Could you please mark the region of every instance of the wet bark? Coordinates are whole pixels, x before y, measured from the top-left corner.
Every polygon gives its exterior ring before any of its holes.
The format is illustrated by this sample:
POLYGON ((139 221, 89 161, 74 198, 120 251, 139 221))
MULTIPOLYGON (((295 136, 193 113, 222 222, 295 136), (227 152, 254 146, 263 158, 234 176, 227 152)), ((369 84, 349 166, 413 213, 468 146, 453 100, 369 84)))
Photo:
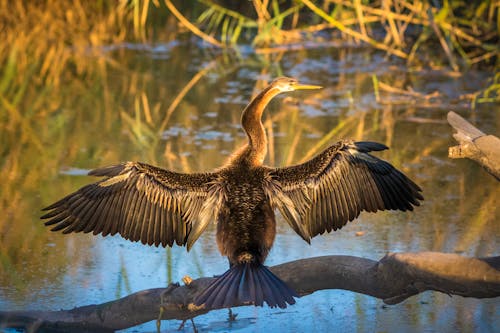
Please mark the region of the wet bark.
POLYGON ((449 123, 457 132, 452 136, 459 142, 458 146, 449 147, 449 158, 468 158, 473 160, 480 164, 487 171, 500 181, 500 140, 498 137, 491 135, 487 135, 475 127, 453 111, 448 112, 447 119, 449 123))
MULTIPOLYGON (((381 299, 387 304, 397 304, 414 295, 427 290, 439 291, 451 295, 480 298, 500 297, 500 257, 478 258, 469 258, 458 255, 432 252, 420 253, 396 253, 388 254, 379 261, 349 256, 328 256, 303 259, 271 267, 271 270, 302 296, 324 289, 343 289, 365 294, 381 299)), ((102 304, 78 307, 71 310, 51 311, 32 311, 0 312, 0 327, 17 327, 32 331, 46 329, 51 331, 96 332, 112 331, 135 326, 142 323, 157 319, 168 320, 175 319, 186 320, 210 311, 192 305, 193 298, 210 283, 213 278, 201 278, 194 280, 185 277, 183 285, 172 284, 166 288, 160 288, 141 291, 115 301, 102 304)))

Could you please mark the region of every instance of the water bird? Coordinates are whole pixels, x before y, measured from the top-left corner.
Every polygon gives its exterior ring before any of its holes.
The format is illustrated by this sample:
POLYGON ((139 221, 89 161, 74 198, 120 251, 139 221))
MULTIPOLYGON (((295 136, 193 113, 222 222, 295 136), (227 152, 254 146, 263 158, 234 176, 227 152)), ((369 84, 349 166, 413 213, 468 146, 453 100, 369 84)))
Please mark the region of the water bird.
POLYGON ((88 174, 104 178, 84 187, 43 209, 48 212, 41 219, 47 219, 44 225, 53 225, 52 231, 79 232, 107 235, 119 234, 126 239, 156 246, 185 246, 190 249, 210 223, 216 223, 216 240, 220 253, 228 258, 230 267, 225 273, 219 276, 194 300, 194 304, 208 308, 230 307, 241 304, 250 304, 284 308, 289 304, 294 304, 297 294, 263 264, 274 242, 276 231, 275 210, 279 210, 292 229, 307 242, 317 235, 339 229, 364 211, 393 210, 412 211, 423 199, 419 186, 390 164, 374 156, 370 152, 388 149, 385 145, 374 142, 358 142, 343 140, 336 142, 305 163, 279 168, 263 165, 267 150, 267 136, 261 120, 264 109, 273 98, 281 93, 322 87, 300 83, 295 79, 283 77, 274 80, 253 99, 242 112, 241 123, 248 139, 247 143, 233 154, 223 166, 213 171, 187 174, 167 170, 140 162, 128 162, 92 170, 88 174))

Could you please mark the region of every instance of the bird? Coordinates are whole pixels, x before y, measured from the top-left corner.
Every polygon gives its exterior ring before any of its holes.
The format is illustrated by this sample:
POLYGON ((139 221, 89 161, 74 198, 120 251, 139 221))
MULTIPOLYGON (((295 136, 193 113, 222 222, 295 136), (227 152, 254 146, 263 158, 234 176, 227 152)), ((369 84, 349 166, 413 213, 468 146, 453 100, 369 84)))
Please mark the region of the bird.
POLYGON ((216 223, 216 242, 221 255, 228 258, 230 269, 220 275, 194 298, 193 304, 207 309, 232 307, 243 304, 284 308, 295 303, 298 294, 264 265, 276 235, 275 211, 279 211, 291 228, 308 244, 314 236, 342 228, 346 223, 357 218, 362 211, 374 212, 384 210, 412 211, 424 199, 419 186, 389 163, 371 154, 388 148, 384 144, 366 141, 341 140, 332 144, 310 160, 300 164, 282 167, 267 166, 263 163, 267 153, 268 139, 261 117, 269 102, 281 93, 322 88, 318 86, 300 83, 295 78, 281 77, 274 80, 250 101, 241 114, 241 124, 248 141, 233 153, 222 166, 210 172, 184 173, 168 170, 141 162, 125 162, 92 170, 88 175, 102 177, 97 182, 86 185, 44 209, 47 213, 41 217, 52 230, 64 233, 82 232, 105 236, 118 234, 131 241, 140 241, 144 244, 158 246, 186 246, 188 251, 211 223, 216 223))

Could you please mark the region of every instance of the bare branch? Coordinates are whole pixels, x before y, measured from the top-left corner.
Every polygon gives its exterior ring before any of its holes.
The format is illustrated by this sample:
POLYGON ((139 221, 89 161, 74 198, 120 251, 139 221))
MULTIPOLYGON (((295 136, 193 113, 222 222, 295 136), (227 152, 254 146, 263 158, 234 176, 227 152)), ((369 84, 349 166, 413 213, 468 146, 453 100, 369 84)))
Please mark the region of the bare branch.
POLYGON ((468 158, 474 160, 482 166, 499 181, 500 179, 500 140, 498 137, 491 135, 487 135, 475 127, 453 111, 449 111, 447 118, 449 123, 457 132, 452 136, 459 142, 458 146, 449 147, 449 158, 468 158))
MULTIPOLYGON (((488 298, 500 296, 500 257, 480 258, 469 258, 454 254, 430 252, 420 253, 395 253, 387 255, 379 261, 350 256, 328 256, 303 259, 275 266, 270 269, 302 296, 324 289, 345 289, 379 298, 388 304, 397 304, 414 295, 427 290, 438 291, 452 295, 459 295, 467 297, 488 298)), ((90 305, 62 311, 32 311, 0 312, 0 327, 13 327, 34 330, 41 328, 52 330, 91 331, 110 331, 132 327, 145 322, 158 319, 160 315, 162 320, 178 319, 183 320, 196 317, 210 310, 197 308, 192 304, 193 298, 211 282, 214 278, 200 278, 185 285, 172 284, 167 288, 160 288, 141 291, 115 301, 97 305, 90 305)))

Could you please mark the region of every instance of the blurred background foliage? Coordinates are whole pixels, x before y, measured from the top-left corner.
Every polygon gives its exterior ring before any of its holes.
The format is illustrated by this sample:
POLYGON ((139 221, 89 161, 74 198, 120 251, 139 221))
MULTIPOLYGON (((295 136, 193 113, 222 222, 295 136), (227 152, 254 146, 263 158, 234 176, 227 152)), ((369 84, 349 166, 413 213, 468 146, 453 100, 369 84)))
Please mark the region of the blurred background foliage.
MULTIPOLYGON (((500 1, 417 1, 388 0, 372 1, 309 0, 199 1, 144 0, 118 1, 16 1, 0 0, 0 212, 0 285, 4 294, 24 305, 29 292, 46 287, 48 283, 62 283, 66 275, 75 276, 81 267, 92 267, 94 254, 82 248, 93 248, 94 237, 65 237, 49 233, 38 219, 40 208, 89 181, 87 177, 72 177, 95 167, 127 160, 139 160, 184 172, 207 170, 219 166, 226 156, 245 140, 239 128, 240 111, 255 92, 277 75, 290 75, 325 86, 322 91, 286 97, 272 104, 263 119, 270 136, 268 163, 279 165, 302 162, 337 138, 373 139, 391 146, 391 151, 380 154, 422 184, 427 202, 410 217, 399 215, 394 224, 405 222, 404 226, 389 225, 385 212, 358 223, 360 227, 378 228, 379 251, 418 250, 454 251, 474 255, 498 254, 500 188, 478 167, 463 161, 447 161, 447 147, 452 143, 451 130, 443 120, 449 108, 466 114, 486 132, 499 134, 500 118, 498 111, 500 84, 499 65, 500 1)), ((131 289, 123 261, 117 292, 131 289)), ((213 251, 213 238, 205 238, 197 251, 213 251)), ((167 280, 172 282, 173 255, 167 252, 167 280)), ((193 271, 203 276, 204 266, 195 261, 193 271)))

